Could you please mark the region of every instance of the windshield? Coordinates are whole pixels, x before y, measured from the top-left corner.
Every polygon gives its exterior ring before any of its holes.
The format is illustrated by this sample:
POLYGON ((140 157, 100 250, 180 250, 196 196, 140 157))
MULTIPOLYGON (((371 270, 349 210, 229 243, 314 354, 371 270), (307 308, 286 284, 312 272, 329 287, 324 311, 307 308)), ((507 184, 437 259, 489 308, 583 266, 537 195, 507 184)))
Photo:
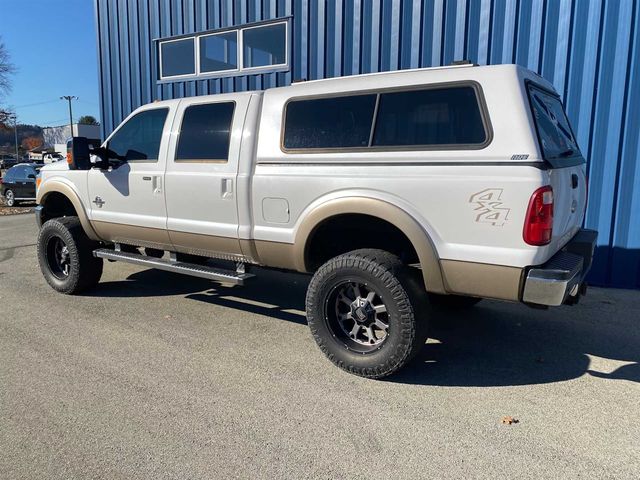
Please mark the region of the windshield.
POLYGON ((580 156, 580 152, 561 102, 559 97, 532 84, 528 84, 528 89, 532 111, 544 159, 549 160, 580 156))

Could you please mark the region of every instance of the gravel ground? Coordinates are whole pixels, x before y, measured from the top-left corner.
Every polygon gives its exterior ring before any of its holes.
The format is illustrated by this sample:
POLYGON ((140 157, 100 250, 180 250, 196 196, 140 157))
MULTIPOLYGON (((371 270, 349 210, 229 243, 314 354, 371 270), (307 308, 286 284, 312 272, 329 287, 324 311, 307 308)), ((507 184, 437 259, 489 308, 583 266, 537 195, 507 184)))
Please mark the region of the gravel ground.
POLYGON ((71 297, 55 293, 42 280, 35 257, 36 226, 32 215, 0 217, 0 479, 137 478, 343 478, 638 479, 640 470, 640 292, 595 289, 577 306, 540 311, 513 304, 484 301, 469 312, 432 319, 432 337, 415 363, 403 373, 385 381, 368 381, 342 372, 323 357, 309 335, 302 310, 307 277, 259 270, 256 280, 244 288, 222 287, 206 281, 109 262, 99 288, 83 296, 71 297), (508 426, 500 422, 507 415, 520 421, 508 426))
POLYGON ((0 198, 0 216, 17 215, 17 214, 32 213, 34 210, 35 204, 29 203, 22 204, 16 207, 9 207, 5 205, 4 200, 0 198))

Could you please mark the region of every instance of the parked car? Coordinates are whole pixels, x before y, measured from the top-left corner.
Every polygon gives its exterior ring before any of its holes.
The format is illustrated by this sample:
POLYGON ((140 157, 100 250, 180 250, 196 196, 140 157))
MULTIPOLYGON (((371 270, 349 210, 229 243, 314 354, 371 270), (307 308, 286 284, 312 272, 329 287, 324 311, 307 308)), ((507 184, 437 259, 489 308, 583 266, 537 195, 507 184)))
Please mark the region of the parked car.
POLYGON ((52 152, 54 153, 47 153, 43 155, 43 164, 47 164, 54 163, 60 161, 65 160, 65 157, 61 154, 57 152, 52 152))
POLYGON ((240 285, 252 278, 245 263, 312 274, 306 297, 307 320, 317 345, 335 365, 357 375, 378 379, 401 369, 424 345, 433 308, 469 307, 484 297, 551 307, 576 302, 587 287, 583 281, 591 265, 597 232, 581 228, 587 197, 585 165, 561 101, 552 84, 518 65, 462 66, 370 74, 306 82, 259 92, 244 92, 162 101, 137 108, 109 137, 91 162, 87 138, 72 139, 69 160, 42 167, 36 214, 40 227, 37 243, 38 261, 46 281, 59 292, 73 294, 97 285, 106 258, 240 285), (236 261, 236 268, 222 269, 201 263, 210 258, 236 261))
POLYGON ((11 155, 0 155, 0 168, 7 169, 17 164, 19 162, 18 161, 15 156, 11 155))
POLYGON ((36 179, 41 166, 34 163, 21 163, 10 168, 6 171, 4 177, 0 179, 0 193, 4 198, 6 205, 10 207, 14 206, 21 201, 36 201, 36 179))

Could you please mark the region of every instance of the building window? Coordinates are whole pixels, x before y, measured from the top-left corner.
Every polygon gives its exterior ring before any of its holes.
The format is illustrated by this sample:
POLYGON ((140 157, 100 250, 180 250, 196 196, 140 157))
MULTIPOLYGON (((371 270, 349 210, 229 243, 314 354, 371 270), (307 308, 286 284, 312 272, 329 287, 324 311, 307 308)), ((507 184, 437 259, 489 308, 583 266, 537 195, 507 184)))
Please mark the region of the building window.
POLYGON ((247 28, 242 31, 243 39, 243 67, 250 68, 278 65, 282 65, 286 63, 286 23, 277 24, 259 27, 247 28))
POLYGON ((216 72, 238 69, 238 51, 237 31, 201 36, 199 39, 200 73, 216 72))
POLYGON ((181 77, 196 74, 196 69, 194 39, 192 38, 168 41, 160 43, 160 74, 162 78, 167 77, 181 77))
POLYGON ((214 78, 261 73, 268 73, 289 70, 290 56, 289 48, 290 40, 290 19, 279 19, 274 21, 263 22, 175 38, 158 40, 159 82, 166 82, 192 80, 204 78, 214 78))
POLYGON ((187 107, 184 113, 181 127, 175 161, 191 162, 211 161, 226 162, 228 157, 231 129, 235 104, 230 102, 194 105, 187 107))

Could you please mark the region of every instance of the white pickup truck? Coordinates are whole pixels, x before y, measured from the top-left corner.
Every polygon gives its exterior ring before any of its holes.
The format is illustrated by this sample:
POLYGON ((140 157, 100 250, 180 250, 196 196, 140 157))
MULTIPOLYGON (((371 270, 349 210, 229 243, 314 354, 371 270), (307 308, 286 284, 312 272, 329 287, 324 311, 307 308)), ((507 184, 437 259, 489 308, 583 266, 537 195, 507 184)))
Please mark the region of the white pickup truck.
POLYGON ((590 266, 597 232, 582 229, 587 193, 585 165, 558 95, 545 79, 519 66, 457 66, 371 74, 307 82, 266 90, 160 101, 137 108, 98 149, 90 151, 85 138, 71 140, 66 161, 44 166, 37 181, 38 259, 47 283, 67 295, 97 286, 105 258, 238 284, 252 278, 244 266, 252 264, 313 274, 306 298, 307 319, 319 348, 339 367, 359 375, 378 379, 399 370, 424 346, 431 307, 470 306, 485 297, 523 303, 536 307, 575 303, 584 289, 584 278, 590 266))

